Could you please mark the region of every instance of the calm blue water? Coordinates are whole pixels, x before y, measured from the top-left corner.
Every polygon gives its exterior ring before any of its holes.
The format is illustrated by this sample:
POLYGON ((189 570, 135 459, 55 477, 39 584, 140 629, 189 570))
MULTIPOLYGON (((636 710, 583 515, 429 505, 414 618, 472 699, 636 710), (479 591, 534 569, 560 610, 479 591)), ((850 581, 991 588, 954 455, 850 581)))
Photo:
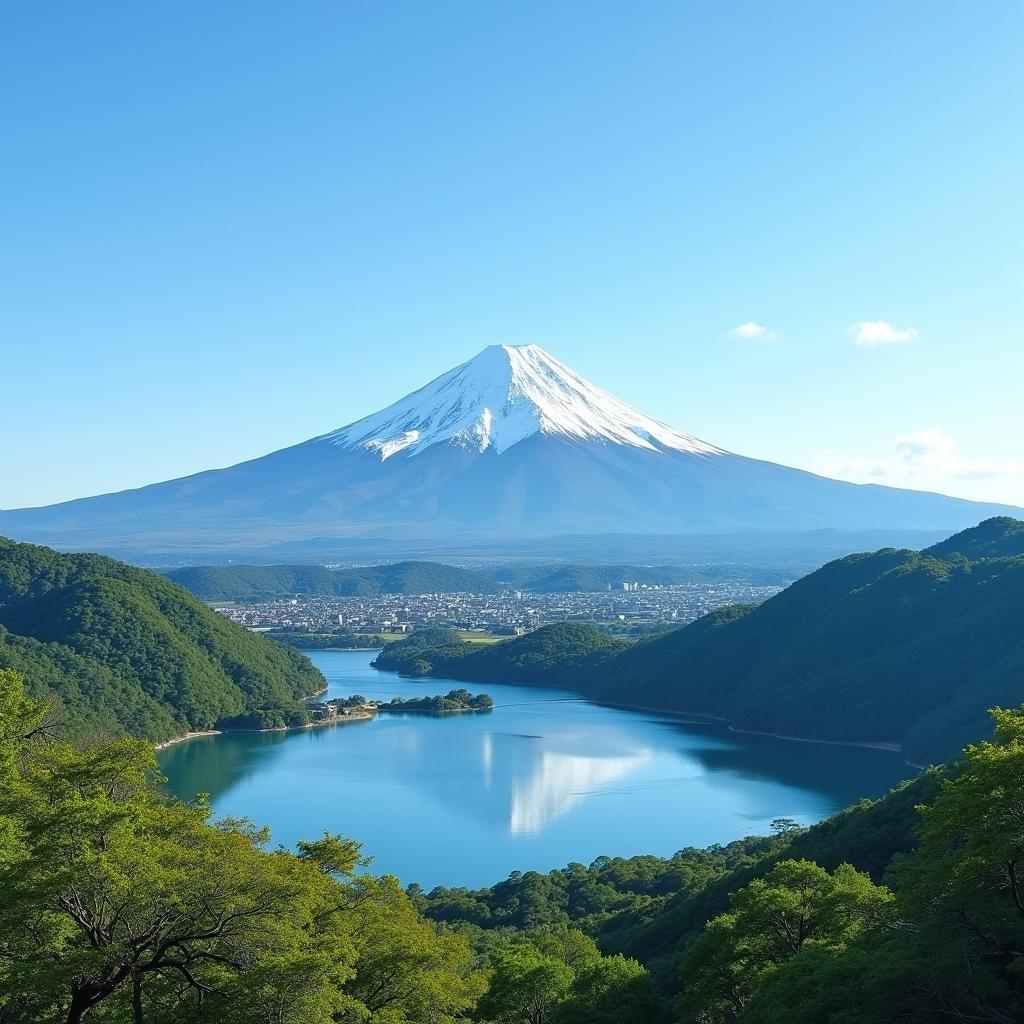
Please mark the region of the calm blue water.
MULTIPOLYGON (((496 707, 490 714, 381 716, 375 721, 285 733, 249 733, 200 738, 162 750, 160 759, 173 791, 188 799, 198 791, 210 792, 217 815, 247 816, 271 827, 275 841, 289 846, 328 830, 360 838, 376 872, 396 874, 405 883, 481 886, 498 881, 513 870, 547 870, 574 861, 589 863, 599 855, 670 854, 683 847, 723 843, 748 834, 766 833, 771 819, 786 816, 809 824, 864 796, 877 796, 913 772, 892 752, 795 742, 731 733, 717 724, 602 707, 568 693, 544 688, 489 684, 467 688, 492 694, 496 707)), ((374 699, 440 693, 465 684, 436 679, 413 681, 370 668, 373 652, 312 652, 311 658, 329 680, 331 697, 358 693, 374 699)))

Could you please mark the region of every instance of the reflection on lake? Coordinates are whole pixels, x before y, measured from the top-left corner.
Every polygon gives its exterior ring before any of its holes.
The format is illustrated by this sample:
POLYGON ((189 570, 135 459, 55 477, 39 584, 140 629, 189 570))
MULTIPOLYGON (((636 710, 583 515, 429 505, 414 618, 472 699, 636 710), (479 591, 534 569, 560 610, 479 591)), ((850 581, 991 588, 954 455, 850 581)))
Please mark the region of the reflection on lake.
MULTIPOLYGON (((283 733, 238 733, 197 739, 162 750, 160 759, 173 791, 186 798, 207 791, 218 815, 247 816, 272 828, 275 841, 288 845, 328 830, 360 838, 377 871, 397 874, 404 883, 486 885, 515 870, 546 870, 573 861, 588 863, 599 855, 669 854, 684 846, 703 846, 765 831, 773 818, 786 816, 808 824, 863 796, 876 796, 913 772, 893 753, 736 734, 707 722, 606 708, 552 689, 489 684, 469 688, 490 693, 496 702, 493 713, 435 716, 388 714, 373 721, 283 733)), ((370 668, 373 652, 315 652, 310 656, 330 681, 329 697, 359 693, 374 700, 432 694, 467 685, 446 680, 408 680, 370 668)))

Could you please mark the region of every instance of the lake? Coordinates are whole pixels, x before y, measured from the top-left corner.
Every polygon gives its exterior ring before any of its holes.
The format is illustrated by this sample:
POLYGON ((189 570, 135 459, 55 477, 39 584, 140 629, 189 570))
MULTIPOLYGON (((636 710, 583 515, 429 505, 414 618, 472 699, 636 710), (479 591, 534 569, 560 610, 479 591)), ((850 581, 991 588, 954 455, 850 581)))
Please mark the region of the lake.
POLYGON ((357 694, 374 699, 442 694, 458 686, 489 693, 496 703, 493 712, 439 716, 387 714, 373 721, 287 732, 222 734, 179 743, 159 753, 171 790, 185 799, 207 791, 217 815, 246 816, 272 829, 274 842, 290 846, 329 830, 360 839, 376 873, 395 873, 405 884, 485 886, 516 870, 548 870, 575 861, 587 864, 600 855, 670 854, 683 847, 724 843, 749 834, 767 834, 771 820, 786 816, 808 825, 865 796, 878 796, 915 771, 892 752, 733 733, 717 722, 604 707, 565 691, 517 685, 469 685, 442 679, 410 680, 369 666, 375 652, 310 652, 329 683, 329 698, 357 694))

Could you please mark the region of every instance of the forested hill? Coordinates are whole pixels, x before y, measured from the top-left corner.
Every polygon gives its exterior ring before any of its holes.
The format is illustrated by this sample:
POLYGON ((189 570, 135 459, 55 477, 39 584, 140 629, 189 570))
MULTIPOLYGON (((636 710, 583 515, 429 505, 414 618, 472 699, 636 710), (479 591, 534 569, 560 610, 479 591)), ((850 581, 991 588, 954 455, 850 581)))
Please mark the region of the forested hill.
POLYGON ((898 743, 916 763, 951 759, 964 744, 988 734, 987 709, 997 705, 1018 706, 1024 697, 1024 522, 1002 518, 989 520, 923 552, 892 549, 850 556, 830 563, 759 606, 723 608, 689 625, 630 646, 614 643, 594 627, 558 624, 480 651, 449 636, 412 636, 387 647, 377 659, 381 667, 476 681, 518 680, 570 686, 601 700, 726 718, 737 728, 822 740, 898 743))
POLYGON ((241 601, 270 600, 287 597, 373 596, 383 594, 453 593, 467 592, 486 593, 499 591, 500 587, 493 579, 473 571, 434 562, 407 561, 386 565, 333 569, 320 566, 288 565, 267 565, 196 566, 170 570, 165 575, 206 601, 241 601))
POLYGON ((52 549, 0 539, 0 667, 22 672, 33 695, 58 694, 62 707, 59 716, 72 734, 125 734, 157 740, 215 726, 296 724, 306 719, 300 698, 318 692, 326 685, 320 673, 298 652, 252 633, 218 615, 184 589, 157 574, 92 554, 61 555, 52 549))

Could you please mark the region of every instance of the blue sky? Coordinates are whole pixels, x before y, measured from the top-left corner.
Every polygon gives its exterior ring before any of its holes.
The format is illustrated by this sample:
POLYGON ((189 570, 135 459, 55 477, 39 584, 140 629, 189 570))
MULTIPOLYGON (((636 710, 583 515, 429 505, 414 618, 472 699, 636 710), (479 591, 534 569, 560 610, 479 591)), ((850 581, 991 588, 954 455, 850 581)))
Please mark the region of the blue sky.
POLYGON ((539 343, 573 368, 651 414, 727 449, 824 472, 1024 504, 1024 114, 1024 4, 921 3, 585 3, 5 4, 0 12, 0 85, 4 155, 0 163, 0 431, 0 508, 35 504, 128 487, 240 461, 329 430, 376 410, 492 343, 539 343))

